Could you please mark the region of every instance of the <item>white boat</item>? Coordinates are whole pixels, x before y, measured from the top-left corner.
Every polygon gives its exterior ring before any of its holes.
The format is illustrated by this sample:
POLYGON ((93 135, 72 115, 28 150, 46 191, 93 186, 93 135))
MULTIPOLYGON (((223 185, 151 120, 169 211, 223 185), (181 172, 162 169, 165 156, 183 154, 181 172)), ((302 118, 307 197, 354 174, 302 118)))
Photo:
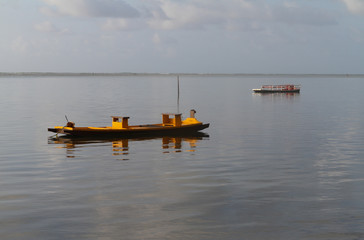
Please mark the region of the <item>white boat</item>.
POLYGON ((300 85, 286 84, 282 85, 264 85, 259 89, 252 89, 254 92, 259 93, 299 93, 300 91, 300 85))

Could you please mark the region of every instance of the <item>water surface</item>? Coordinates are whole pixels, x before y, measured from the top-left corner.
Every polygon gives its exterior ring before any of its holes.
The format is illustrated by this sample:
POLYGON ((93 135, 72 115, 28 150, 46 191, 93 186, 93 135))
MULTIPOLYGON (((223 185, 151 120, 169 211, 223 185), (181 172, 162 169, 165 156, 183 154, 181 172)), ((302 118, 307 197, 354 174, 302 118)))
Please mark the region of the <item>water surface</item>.
POLYGON ((180 76, 180 111, 187 117, 190 109, 196 109, 198 120, 212 123, 204 132, 209 136, 184 138, 121 139, 102 141, 77 141, 48 139, 52 134, 46 128, 65 124, 64 114, 78 126, 103 126, 111 124, 111 115, 130 116, 130 124, 154 123, 161 121, 161 112, 177 112, 177 89, 176 78, 172 76, 98 76, 92 77, 63 76, 0 77, 1 94, 0 143, 0 229, 1 239, 235 239, 364 239, 364 163, 364 111, 363 78, 327 78, 309 77, 301 78, 221 76, 180 76), (285 83, 302 84, 301 94, 253 94, 251 90, 263 84, 280 84, 285 83))

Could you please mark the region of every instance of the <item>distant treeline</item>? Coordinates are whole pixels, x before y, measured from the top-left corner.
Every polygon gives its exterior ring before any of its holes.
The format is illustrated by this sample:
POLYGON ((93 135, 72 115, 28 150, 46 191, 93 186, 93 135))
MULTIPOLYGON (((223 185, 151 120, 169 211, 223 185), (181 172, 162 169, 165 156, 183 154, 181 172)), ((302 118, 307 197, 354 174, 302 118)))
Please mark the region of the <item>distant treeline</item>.
POLYGON ((364 78, 364 74, 270 74, 248 73, 233 73, 229 74, 221 73, 176 73, 133 73, 129 72, 113 73, 83 73, 61 72, 0 72, 0 77, 32 76, 38 77, 61 76, 59 77, 72 76, 80 77, 101 76, 226 76, 249 77, 321 77, 344 78, 346 77, 351 78, 364 78))

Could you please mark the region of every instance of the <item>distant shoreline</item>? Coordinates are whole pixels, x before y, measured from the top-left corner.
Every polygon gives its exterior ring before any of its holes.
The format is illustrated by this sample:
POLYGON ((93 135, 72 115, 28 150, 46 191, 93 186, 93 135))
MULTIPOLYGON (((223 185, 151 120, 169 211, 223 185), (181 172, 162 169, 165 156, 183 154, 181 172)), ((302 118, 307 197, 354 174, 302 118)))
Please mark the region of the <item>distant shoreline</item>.
POLYGON ((0 77, 17 77, 21 76, 30 77, 66 77, 70 76, 75 77, 84 77, 101 76, 105 77, 110 76, 218 76, 222 77, 225 76, 248 77, 292 77, 290 78, 299 77, 320 77, 345 78, 364 78, 364 74, 270 74, 248 73, 233 73, 229 74, 221 73, 131 73, 127 72, 113 73, 84 73, 62 72, 0 72, 0 77))

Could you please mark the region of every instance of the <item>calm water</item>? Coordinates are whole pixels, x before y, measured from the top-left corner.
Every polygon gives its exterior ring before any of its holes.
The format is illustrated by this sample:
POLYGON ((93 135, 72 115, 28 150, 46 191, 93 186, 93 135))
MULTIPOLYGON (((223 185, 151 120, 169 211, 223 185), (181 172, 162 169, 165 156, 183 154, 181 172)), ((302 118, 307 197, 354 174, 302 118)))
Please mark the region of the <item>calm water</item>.
POLYGON ((139 139, 100 141, 83 141, 51 140, 46 128, 65 124, 64 114, 78 126, 110 126, 112 115, 130 116, 130 124, 154 123, 161 121, 161 112, 176 112, 176 81, 174 76, 140 76, 132 77, 0 77, 0 133, 0 239, 131 239, 197 239, 364 239, 364 78, 269 78, 186 76, 180 78, 180 110, 187 117, 190 109, 197 109, 197 119, 212 125, 204 131, 208 137, 139 139), (302 93, 294 95, 254 95, 250 89, 271 83, 276 84, 287 83, 302 84, 302 93))

